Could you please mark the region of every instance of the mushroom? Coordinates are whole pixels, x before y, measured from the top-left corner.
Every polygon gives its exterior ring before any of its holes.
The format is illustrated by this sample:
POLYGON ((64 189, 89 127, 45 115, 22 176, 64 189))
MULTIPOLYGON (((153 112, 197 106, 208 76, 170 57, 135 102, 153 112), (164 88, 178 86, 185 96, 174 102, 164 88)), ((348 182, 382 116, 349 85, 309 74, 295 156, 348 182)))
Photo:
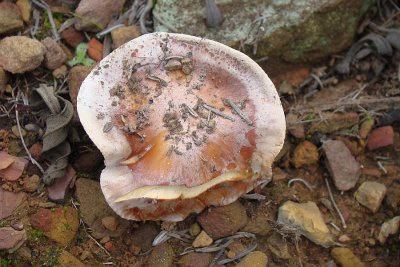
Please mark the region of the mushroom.
POLYGON ((271 177, 271 164, 283 145, 285 130, 285 118, 278 94, 273 84, 261 68, 246 55, 217 42, 187 35, 158 32, 141 36, 118 48, 99 63, 83 82, 78 95, 77 108, 82 125, 91 139, 104 155, 106 168, 101 173, 100 184, 107 203, 123 218, 137 220, 152 220, 181 221, 191 213, 200 213, 205 207, 226 205, 233 202, 259 184, 263 179, 271 177))

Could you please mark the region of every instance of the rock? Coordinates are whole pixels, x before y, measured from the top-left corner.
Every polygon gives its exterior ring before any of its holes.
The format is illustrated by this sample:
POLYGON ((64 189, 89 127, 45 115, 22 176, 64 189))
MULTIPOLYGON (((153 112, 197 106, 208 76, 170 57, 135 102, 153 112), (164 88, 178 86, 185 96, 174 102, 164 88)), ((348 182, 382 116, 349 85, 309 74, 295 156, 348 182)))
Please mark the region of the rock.
POLYGON ((104 244, 110 241, 110 237, 108 236, 106 236, 104 237, 100 240, 101 245, 102 244, 104 244))
POLYGON ((6 218, 11 215, 14 210, 26 199, 26 194, 22 192, 14 193, 15 192, 10 192, 3 190, 0 186, 0 220, 6 218))
POLYGON ((337 189, 343 191, 349 190, 355 186, 360 176, 361 172, 361 167, 360 165, 353 156, 350 151, 342 141, 330 140, 326 142, 322 146, 326 160, 325 162, 328 170, 334 182, 337 189))
POLYGON ((54 69, 52 73, 53 77, 60 79, 64 78, 66 75, 68 70, 66 65, 63 65, 59 67, 55 69, 54 69))
POLYGON ((174 255, 175 254, 173 250, 173 249, 170 244, 166 242, 162 244, 157 246, 156 246, 153 250, 150 255, 146 266, 151 267, 173 267, 174 255))
POLYGON ((385 242, 389 235, 392 235, 397 234, 398 230, 399 232, 400 222, 400 216, 396 216, 388 221, 384 222, 381 227, 378 237, 378 239, 382 246, 385 242))
POLYGON ((246 250, 246 247, 239 241, 235 241, 228 245, 226 250, 225 253, 227 257, 227 258, 232 259, 234 258, 241 253, 246 250))
MULTIPOLYGON (((317 2, 301 1, 268 1, 232 0, 217 2, 218 6, 223 12, 224 22, 217 28, 210 31, 205 22, 205 9, 204 1, 192 2, 185 2, 178 0, 159 0, 153 11, 164 21, 175 28, 177 32, 186 34, 199 36, 218 41, 235 48, 239 47, 241 39, 251 43, 257 33, 258 41, 257 57, 265 56, 274 57, 279 57, 286 61, 305 61, 324 57, 341 51, 352 44, 360 19, 373 2, 366 0, 351 1, 339 0, 322 0, 317 2), (256 18, 264 18, 261 28, 254 27, 252 23, 256 18), (319 43, 318 40, 325 40, 319 43)), ((168 31, 165 25, 155 20, 155 31, 168 31)))
POLYGON ((118 15, 121 11, 126 0, 106 0, 102 1, 92 0, 82 0, 75 11, 77 18, 75 22, 75 29, 82 31, 89 31, 96 32, 100 31, 105 28, 114 16, 118 15))
POLYGON ((32 227, 43 231, 44 235, 53 240, 64 246, 68 246, 75 238, 79 225, 79 220, 77 211, 71 207, 64 207, 62 208, 56 208, 51 210, 40 208, 38 212, 32 215, 31 215, 30 219, 32 227))
POLYGON ((15 230, 11 227, 3 227, 1 228, 0 229, 0 250, 8 250, 9 253, 11 253, 18 249, 27 239, 26 231, 25 230, 19 231, 15 230))
POLYGON ((304 124, 298 123, 300 120, 299 116, 293 113, 288 113, 287 117, 286 115, 286 120, 287 128, 291 135, 298 139, 302 139, 302 141, 305 137, 305 133, 304 124))
POLYGON ((0 42, 0 66, 5 70, 15 74, 18 73, 22 73, 36 69, 42 62, 44 58, 44 47, 39 41, 23 36, 4 37, 0 42))
POLYGON ((372 118, 367 118, 361 125, 359 130, 359 134, 360 138, 365 139, 367 138, 372 129, 374 125, 374 119, 372 118))
POLYGON ((78 267, 82 267, 87 266, 81 262, 74 256, 68 252, 64 250, 60 255, 58 259, 58 265, 56 266, 63 267, 72 267, 70 266, 78 267))
POLYGON ((197 218, 197 220, 203 229, 211 238, 215 240, 223 237, 228 236, 233 234, 246 225, 248 220, 245 208, 241 205, 239 201, 233 203, 225 206, 217 207, 211 207, 207 210, 202 212, 197 218))
POLYGON ((88 45, 88 49, 87 52, 89 57, 97 61, 98 63, 103 57, 103 45, 101 42, 94 38, 93 38, 89 41, 88 45))
POLYGON ((268 210, 265 205, 260 205, 255 211, 250 214, 250 219, 249 217, 248 222, 245 227, 242 228, 241 231, 248 232, 261 236, 265 236, 272 230, 271 226, 268 222, 268 221, 271 216, 268 212, 268 210))
POLYGON ((8 78, 7 73, 5 72, 3 68, 0 67, 0 91, 1 93, 7 84, 8 80, 8 78))
POLYGON ((17 137, 21 137, 21 135, 24 137, 25 137, 27 133, 25 129, 24 130, 22 126, 20 129, 21 130, 19 130, 17 125, 15 125, 11 127, 11 130, 13 134, 17 137), (20 133, 19 131, 21 131, 21 134, 20 133))
POLYGON ((194 223, 190 226, 189 230, 189 234, 194 237, 198 235, 202 231, 200 225, 198 223, 194 223))
POLYGON ((11 227, 16 230, 19 231, 23 230, 24 228, 24 224, 20 221, 15 221, 11 223, 11 227))
POLYGON ((90 251, 85 250, 85 251, 82 252, 80 256, 80 260, 83 261, 90 257, 92 257, 92 255, 90 251))
POLYGON ((108 234, 111 237, 118 237, 128 228, 129 222, 117 216, 113 210, 109 207, 105 200, 100 187, 99 183, 90 179, 80 178, 75 182, 76 189, 75 193, 78 200, 80 204, 80 214, 84 222, 89 225, 92 230, 92 236, 98 239, 100 239, 108 234), (108 216, 113 216, 118 218, 118 228, 114 231, 110 231, 104 228, 102 224, 102 218, 108 216))
POLYGON ((213 243, 213 239, 210 236, 209 237, 205 231, 201 231, 200 233, 195 239, 192 244, 193 247, 196 248, 202 247, 206 247, 212 244, 213 243))
POLYGON ((47 185, 48 196, 50 200, 58 202, 63 202, 68 189, 72 188, 76 178, 76 173, 74 169, 69 165, 66 173, 63 177, 57 178, 52 185, 48 186, 47 185))
POLYGON ((344 235, 339 236, 338 241, 342 243, 347 243, 351 241, 351 238, 344 234, 344 235))
POLYGON ((357 201, 362 205, 366 207, 375 213, 379 208, 385 196, 387 189, 385 185, 376 182, 372 182, 368 181, 363 183, 362 183, 354 195, 357 201))
POLYGON ((334 259, 337 264, 342 267, 365 267, 365 266, 360 260, 357 256, 355 256, 351 250, 347 248, 337 247, 338 248, 333 248, 331 251, 331 255, 334 259))
POLYGON ((31 4, 29 0, 18 0, 16 3, 21 13, 22 18, 24 22, 29 22, 30 18, 31 18, 31 14, 32 8, 31 4))
POLYGON ((17 5, 14 4, 9 2, 4 2, 0 3, 0 34, 16 31, 21 30, 23 27, 23 21, 21 15, 21 13, 17 5))
POLYGON ((35 192, 38 187, 40 183, 40 177, 37 175, 31 175, 33 176, 29 176, 23 179, 23 186, 25 191, 30 193, 35 192))
POLYGON ((110 240, 108 243, 107 241, 104 245, 104 247, 107 251, 111 252, 114 252, 116 249, 114 245, 110 240))
POLYGON ((320 245, 324 247, 330 247, 333 243, 333 238, 323 219, 322 215, 318 207, 315 203, 310 201, 306 203, 297 203, 290 201, 286 201, 279 209, 277 222, 280 224, 289 225, 289 226, 297 228, 300 233, 309 239, 313 242, 320 245))
POLYGON ((260 251, 253 251, 246 255, 235 267, 266 267, 268 262, 268 258, 266 254, 260 251))
POLYGON ((46 37, 45 39, 41 41, 45 48, 45 64, 48 69, 52 70, 56 69, 60 67, 67 61, 67 57, 63 50, 60 46, 56 41, 49 37, 46 37))
POLYGON ((287 247, 287 242, 279 233, 273 232, 267 239, 267 245, 272 254, 279 259, 284 259, 286 260, 291 258, 291 257, 288 246, 287 247))
POLYGON ((95 172, 100 166, 104 161, 103 155, 101 153, 97 148, 92 148, 89 152, 81 154, 75 159, 72 163, 74 167, 78 172, 87 173, 95 172))
POLYGON ((67 43, 70 47, 75 48, 81 43, 84 41, 84 36, 78 31, 75 28, 71 27, 70 27, 60 33, 61 38, 67 43))
POLYGON ((116 217, 112 216, 107 216, 102 218, 102 224, 107 230, 111 231, 115 231, 117 229, 118 225, 118 221, 116 217))
POLYGON ((319 120, 312 122, 309 130, 308 131, 309 134, 312 134, 316 132, 326 134, 332 133, 336 131, 349 128, 359 123, 359 117, 358 113, 354 112, 339 113, 335 112, 321 112, 321 120, 319 120))
POLYGON ((38 161, 42 161, 42 153, 43 147, 41 143, 34 143, 29 149, 29 151, 34 159, 38 161))
MULTIPOLYGON (((68 78, 69 93, 71 101, 74 106, 76 111, 77 96, 79 91, 79 89, 83 81, 90 72, 92 68, 91 66, 74 66, 72 69, 71 67, 68 78)), ((79 171, 77 167, 75 166, 74 165, 75 170, 79 171)))
POLYGON ((53 208, 57 206, 57 204, 53 202, 42 202, 38 204, 39 207, 44 208, 53 208))
POLYGON ((295 167, 298 168, 305 166, 316 164, 318 163, 319 156, 318 149, 314 144, 308 141, 303 141, 303 142, 296 146, 295 150, 294 151, 292 161, 295 167))
POLYGON ((137 25, 134 25, 130 26, 126 26, 120 27, 112 31, 111 34, 113 42, 113 45, 115 49, 119 47, 129 41, 140 36, 141 34, 140 29, 137 25))
POLYGON ((213 261, 214 255, 211 253, 198 253, 194 252, 196 253, 190 253, 185 255, 178 260, 178 266, 183 267, 209 267, 212 261, 213 261))
POLYGON ((155 225, 149 222, 142 224, 141 223, 139 227, 133 231, 131 241, 133 246, 137 247, 142 253, 149 251, 152 247, 152 242, 154 239, 159 233, 159 231, 155 225))
POLYGON ((5 152, 4 151, 0 151, 0 160, 3 164, 3 165, 0 169, 0 178, 3 178, 9 181, 14 181, 18 180, 24 171, 29 161, 25 159, 20 157, 16 157, 9 155, 5 152), (5 168, 4 163, 8 164, 5 168), (12 163, 9 162, 12 161, 12 163))
POLYGON ((372 131, 370 135, 368 140, 367 147, 369 150, 373 150, 381 148, 388 146, 393 145, 394 141, 394 134, 393 127, 391 126, 385 126, 383 127, 377 128, 372 131))

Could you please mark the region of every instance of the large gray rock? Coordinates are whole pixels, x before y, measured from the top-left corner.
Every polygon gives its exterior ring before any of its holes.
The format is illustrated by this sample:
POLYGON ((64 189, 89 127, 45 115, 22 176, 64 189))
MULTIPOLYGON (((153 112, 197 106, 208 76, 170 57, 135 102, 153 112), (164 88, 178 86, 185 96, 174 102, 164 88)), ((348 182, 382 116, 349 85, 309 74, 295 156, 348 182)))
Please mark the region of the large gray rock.
POLYGON ((0 41, 0 65, 3 69, 12 73, 23 73, 34 69, 38 67, 42 62, 44 58, 44 54, 45 50, 44 46, 38 41, 24 36, 14 36, 10 37, 6 37, 0 41))
MULTIPOLYGON (((288 61, 301 61, 319 58, 342 50, 351 44, 360 18, 375 0, 355 0, 351 1, 341 0, 322 0, 318 1, 296 0, 216 0, 224 18, 222 23, 217 29, 208 29, 205 22, 206 13, 204 1, 158 0, 154 13, 181 33, 204 37, 218 41, 238 49, 241 41, 245 44, 254 45, 258 34, 258 47, 257 52, 258 56, 276 56, 288 61)), ((166 27, 155 20, 155 31, 168 31, 166 27)), ((250 52, 251 46, 246 48, 250 52)))

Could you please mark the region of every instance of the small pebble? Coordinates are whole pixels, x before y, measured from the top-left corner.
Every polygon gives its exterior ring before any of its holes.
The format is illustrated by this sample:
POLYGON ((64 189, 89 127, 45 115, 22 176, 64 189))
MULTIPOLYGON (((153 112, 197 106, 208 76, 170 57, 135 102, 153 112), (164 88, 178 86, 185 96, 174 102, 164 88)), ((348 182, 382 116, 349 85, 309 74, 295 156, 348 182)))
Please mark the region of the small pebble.
POLYGON ((109 240, 110 242, 110 236, 107 235, 103 237, 100 241, 101 244, 104 244, 108 242, 109 240))
POLYGON ((193 236, 193 237, 198 235, 199 233, 200 235, 201 229, 201 228, 199 224, 197 223, 193 223, 195 224, 192 224, 189 230, 190 235, 193 236))
POLYGON ((24 226, 22 222, 20 221, 16 221, 12 223, 11 226, 12 228, 18 231, 20 231, 24 229, 24 226))
POLYGON ((212 238, 204 231, 201 231, 199 235, 197 236, 192 245, 192 246, 196 248, 201 247, 206 247, 212 244, 213 242, 212 238))
MULTIPOLYGON (((13 134, 18 137, 20 137, 20 135, 19 130, 17 125, 13 125, 11 129, 13 134)), ((25 137, 27 133, 26 130, 21 127, 21 131, 22 137, 25 137)))
POLYGON ((118 219, 113 216, 107 216, 102 218, 102 224, 107 230, 114 231, 117 229, 118 225, 118 219))

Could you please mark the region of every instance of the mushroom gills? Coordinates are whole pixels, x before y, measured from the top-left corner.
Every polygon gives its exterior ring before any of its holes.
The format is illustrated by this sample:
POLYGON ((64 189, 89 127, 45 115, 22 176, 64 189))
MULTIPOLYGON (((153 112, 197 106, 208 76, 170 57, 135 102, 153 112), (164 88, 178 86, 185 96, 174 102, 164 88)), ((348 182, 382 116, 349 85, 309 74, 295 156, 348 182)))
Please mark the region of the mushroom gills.
POLYGON ((119 198, 114 201, 116 203, 134 199, 145 198, 164 200, 169 200, 181 198, 192 198, 197 196, 214 186, 221 183, 231 181, 237 181, 244 180, 250 178, 253 174, 249 172, 242 172, 230 171, 232 172, 227 172, 203 184, 196 186, 192 187, 180 186, 145 186, 137 188, 119 198))

